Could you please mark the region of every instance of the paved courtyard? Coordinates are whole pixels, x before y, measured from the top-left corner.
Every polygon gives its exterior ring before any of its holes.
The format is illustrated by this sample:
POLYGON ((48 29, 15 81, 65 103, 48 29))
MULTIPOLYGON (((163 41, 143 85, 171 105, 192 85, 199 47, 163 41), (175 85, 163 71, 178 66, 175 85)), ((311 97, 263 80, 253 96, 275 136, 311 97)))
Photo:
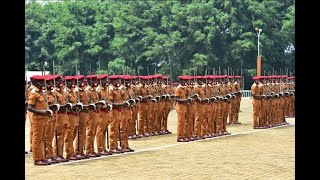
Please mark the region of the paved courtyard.
MULTIPOLYGON (((25 163, 26 179, 34 180, 38 179, 53 180, 68 179, 72 180, 79 179, 91 179, 95 180, 118 179, 204 179, 226 179, 230 180, 251 179, 295 179, 295 118, 286 118, 290 125, 266 129, 252 129, 252 106, 251 99, 242 99, 239 118, 242 124, 238 125, 228 125, 227 129, 232 135, 184 143, 176 143, 177 114, 174 110, 169 113, 168 128, 174 134, 143 138, 129 141, 130 146, 136 152, 109 156, 105 156, 97 158, 58 164, 47 166, 34 166, 31 152, 25 155, 25 163)), ((30 125, 27 119, 25 134, 25 148, 27 152, 30 149, 29 138, 30 125)))

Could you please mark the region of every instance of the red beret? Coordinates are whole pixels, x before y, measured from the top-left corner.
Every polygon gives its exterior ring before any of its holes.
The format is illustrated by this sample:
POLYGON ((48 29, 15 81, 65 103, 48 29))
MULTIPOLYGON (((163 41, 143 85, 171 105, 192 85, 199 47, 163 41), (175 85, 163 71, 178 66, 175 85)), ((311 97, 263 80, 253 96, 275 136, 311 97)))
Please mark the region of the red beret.
POLYGON ((137 76, 131 76, 131 79, 137 79, 139 77, 137 76))
POLYGON ((97 79, 97 75, 89 75, 85 77, 87 78, 85 79, 97 79))
POLYGON ((51 75, 44 75, 44 76, 47 82, 48 81, 55 79, 55 76, 51 75))
POLYGON ((58 74, 53 76, 55 77, 53 78, 57 79, 62 78, 62 75, 60 74, 58 74))
POLYGON ((108 78, 113 80, 117 79, 120 79, 120 75, 112 75, 108 78))
POLYGON ((177 82, 172 83, 175 85, 176 85, 180 84, 177 82))
POLYGON ((84 75, 78 75, 74 76, 74 79, 77 80, 77 79, 80 80, 84 78, 84 75))
POLYGON ((226 77, 230 79, 236 77, 234 76, 227 76, 229 77, 226 77))
POLYGON ((162 76, 162 79, 166 79, 165 80, 169 78, 166 76, 162 76))
POLYGON ((102 75, 97 75, 97 79, 102 79, 107 78, 108 75, 106 74, 100 74, 102 75))
POLYGON ((206 78, 209 79, 213 79, 215 77, 212 75, 207 75, 206 78))
POLYGON ((163 75, 159 74, 158 74, 151 75, 155 78, 162 78, 163 75))
POLYGON ((255 76, 254 75, 253 80, 259 80, 260 78, 260 76, 255 76))
POLYGON ((44 80, 44 76, 39 75, 35 75, 29 78, 32 80, 44 80))
POLYGON ((235 78, 241 79, 241 76, 235 76, 235 78))
POLYGON ((130 80, 131 78, 131 76, 129 75, 119 75, 120 78, 126 80, 130 80))
POLYGON ((181 80, 191 80, 192 79, 191 76, 186 75, 184 76, 179 76, 177 77, 181 80))
POLYGON ((70 80, 74 80, 74 76, 67 76, 63 79, 67 81, 70 80))
POLYGON ((139 78, 144 80, 148 80, 150 78, 147 76, 138 76, 139 78))

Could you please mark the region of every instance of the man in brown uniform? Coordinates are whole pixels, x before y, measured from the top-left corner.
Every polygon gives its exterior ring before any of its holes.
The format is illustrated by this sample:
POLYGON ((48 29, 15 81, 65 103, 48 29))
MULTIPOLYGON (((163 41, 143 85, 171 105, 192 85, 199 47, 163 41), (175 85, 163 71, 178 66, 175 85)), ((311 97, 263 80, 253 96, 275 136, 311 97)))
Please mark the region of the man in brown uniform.
POLYGON ((97 122, 99 121, 100 117, 100 109, 105 103, 100 102, 100 98, 98 93, 96 90, 97 85, 98 87, 97 76, 98 75, 87 75, 86 78, 88 83, 86 88, 87 92, 87 94, 89 97, 89 103, 94 107, 89 114, 90 118, 87 125, 86 130, 86 155, 90 157, 99 157, 100 155, 96 152, 94 150, 94 142, 96 135, 96 130, 97 122))
POLYGON ((109 88, 108 75, 104 74, 97 76, 97 80, 100 81, 100 85, 97 89, 97 91, 100 95, 100 99, 105 101, 106 105, 101 108, 100 111, 100 118, 98 119, 96 133, 96 141, 98 153, 101 155, 112 155, 112 153, 108 151, 109 147, 109 142, 107 141, 106 143, 106 137, 109 141, 109 127, 111 120, 112 114, 111 109, 112 111, 112 107, 110 99, 110 92, 109 88), (107 143, 107 148, 106 146, 107 143))
POLYGON ((90 93, 86 89, 85 91, 86 86, 86 82, 84 78, 84 75, 77 75, 74 77, 77 82, 77 86, 78 86, 76 90, 78 94, 78 103, 82 103, 83 107, 79 115, 79 122, 78 126, 77 137, 75 143, 76 148, 75 151, 77 158, 89 158, 89 156, 85 155, 84 150, 85 143, 86 139, 86 129, 88 125, 88 123, 90 119, 90 115, 89 113, 95 108, 91 105, 89 108, 90 93))
POLYGON ((175 92, 176 102, 177 102, 175 107, 177 114, 178 118, 177 125, 177 142, 189 142, 189 140, 185 137, 186 125, 187 105, 188 102, 189 104, 192 100, 191 98, 187 98, 187 94, 186 85, 189 78, 188 76, 179 76, 177 77, 181 80, 181 84, 176 88, 175 92))
POLYGON ((121 135, 124 133, 119 133, 120 129, 121 117, 122 106, 125 106, 125 102, 122 97, 121 92, 120 86, 121 86, 120 76, 118 75, 113 75, 109 77, 109 78, 112 85, 109 89, 110 91, 110 100, 112 103, 112 108, 113 106, 112 113, 112 119, 110 125, 110 152, 115 153, 124 153, 124 151, 119 148, 118 141, 118 135, 121 143, 121 135))
POLYGON ((152 97, 148 103, 147 113, 148 117, 149 117, 147 122, 145 125, 145 132, 148 132, 150 136, 154 136, 154 129, 155 121, 157 118, 158 113, 158 108, 156 96, 157 96, 156 91, 156 86, 155 77, 152 75, 149 76, 148 91, 148 95, 152 97))
POLYGON ((138 115, 137 117, 139 103, 140 99, 141 98, 137 97, 137 89, 135 85, 135 79, 137 79, 137 76, 131 76, 130 79, 130 86, 127 87, 127 91, 128 91, 130 99, 132 99, 132 103, 134 99, 135 101, 136 102, 132 105, 131 106, 131 118, 129 123, 128 124, 128 139, 132 139, 141 138, 136 133, 136 126, 138 115))
POLYGON ((73 91, 75 87, 74 76, 67 76, 60 82, 58 82, 60 88, 63 92, 63 96, 66 101, 65 109, 67 109, 68 121, 65 136, 65 143, 66 159, 71 160, 77 160, 79 159, 75 156, 74 149, 74 143, 73 143, 75 138, 74 135, 75 127, 78 128, 78 124, 79 118, 78 120, 79 114, 78 109, 76 106, 77 101, 77 96, 76 92, 73 91), (63 84, 65 85, 60 85, 63 84))
POLYGON ((64 96, 68 96, 68 92, 64 92, 62 88, 64 88, 64 84, 62 83, 62 79, 61 75, 55 75, 57 76, 53 77, 55 80, 55 84, 53 84, 54 90, 53 90, 55 103, 58 103, 60 106, 59 110, 57 111, 58 117, 56 121, 56 123, 53 127, 52 132, 52 138, 54 139, 53 146, 53 150, 55 157, 56 160, 60 162, 65 162, 69 160, 63 157, 64 146, 65 144, 67 127, 69 123, 69 118, 67 114, 68 110, 68 107, 70 108, 70 104, 66 107, 67 102, 64 96))
POLYGON ((154 130, 153 130, 155 135, 160 135, 161 127, 163 120, 164 103, 165 99, 164 90, 162 86, 162 75, 160 74, 155 74, 154 76, 156 79, 156 84, 155 88, 156 92, 156 96, 157 102, 156 102, 158 110, 156 113, 156 117, 154 126, 154 130))
POLYGON ((190 79, 188 84, 187 87, 187 92, 188 98, 192 98, 192 102, 191 103, 187 103, 187 107, 186 124, 186 137, 189 141, 193 141, 197 139, 194 138, 194 130, 195 118, 196 102, 196 98, 199 96, 197 95, 194 87, 195 85, 194 80, 195 80, 193 76, 190 76, 189 79, 190 79))
POLYGON ((289 81, 289 85, 288 89, 290 93, 289 94, 289 117, 293 117, 295 116, 294 113, 294 109, 295 105, 294 100, 295 96, 294 95, 295 90, 294 89, 294 81, 295 77, 293 76, 292 76, 288 78, 290 82, 289 81))
POLYGON ((43 144, 45 139, 45 133, 44 135, 46 125, 48 120, 52 120, 53 112, 53 111, 49 109, 48 101, 46 96, 44 95, 43 91, 43 87, 46 86, 45 80, 45 76, 33 76, 31 80, 33 85, 34 85, 32 90, 28 95, 28 108, 27 108, 32 114, 31 113, 32 118, 32 122, 31 125, 33 130, 32 141, 32 148, 34 164, 37 165, 50 165, 51 163, 45 159, 44 154, 44 148, 43 144))
POLYGON ((166 97, 164 103, 163 120, 160 134, 169 134, 173 133, 171 132, 167 129, 168 116, 171 110, 172 105, 171 104, 171 100, 170 95, 174 93, 170 92, 172 91, 168 83, 169 83, 168 79, 169 80, 167 76, 162 76, 163 82, 163 87, 166 94, 166 97))
POLYGON ((134 150, 129 148, 128 138, 127 127, 132 117, 131 106, 135 104, 135 99, 131 99, 128 92, 126 88, 129 87, 130 87, 131 76, 129 75, 120 75, 120 78, 125 82, 119 87, 120 91, 121 99, 125 102, 123 106, 121 106, 121 111, 119 135, 121 151, 126 152, 133 152, 134 150))
POLYGON ((235 76, 235 82, 233 84, 233 91, 236 96, 235 101, 234 113, 233 122, 231 123, 236 124, 240 124, 242 123, 238 121, 239 117, 240 107, 242 92, 241 94, 241 76, 235 76))
POLYGON ((252 86, 251 87, 251 91, 253 99, 252 101, 253 105, 253 127, 254 129, 258 129, 259 128, 260 114, 259 114, 261 106, 261 100, 260 91, 258 87, 260 83, 260 77, 258 76, 254 76, 253 78, 254 82, 252 86))
POLYGON ((55 157, 54 158, 53 145, 53 140, 58 119, 58 113, 57 113, 60 108, 60 106, 57 102, 56 92, 55 92, 53 80, 56 76, 49 75, 45 75, 47 86, 48 87, 46 92, 44 92, 44 94, 48 100, 49 107, 53 112, 53 114, 52 121, 47 121, 47 123, 45 129, 45 158, 51 163, 55 163, 64 162, 68 160, 63 159, 59 159, 55 157))
POLYGON ((140 82, 141 80, 141 85, 138 85, 138 95, 142 97, 139 105, 138 116, 139 117, 138 122, 138 136, 143 137, 148 137, 150 133, 146 132, 145 131, 145 126, 148 122, 148 118, 149 118, 147 114, 148 102, 150 98, 150 96, 148 96, 147 86, 146 83, 148 79, 148 76, 139 76, 140 82))
POLYGON ((206 108, 205 108, 207 100, 206 101, 205 90, 204 77, 202 76, 197 76, 198 85, 196 88, 197 91, 196 91, 199 96, 199 98, 197 98, 197 106, 195 122, 194 127, 194 132, 196 139, 205 139, 201 133, 204 131, 202 130, 205 116, 205 112, 206 108))
POLYGON ((222 84, 223 82, 223 88, 222 92, 223 96, 223 106, 222 111, 223 115, 221 116, 222 122, 222 127, 223 135, 227 135, 231 134, 226 129, 228 114, 230 108, 231 98, 231 94, 230 94, 228 89, 227 88, 228 75, 225 75, 224 74, 222 84))
MULTIPOLYGON (((33 113, 27 110, 27 115, 29 119, 30 125, 31 126, 30 129, 30 150, 28 151, 32 152, 32 133, 33 135, 32 130, 32 125, 31 127, 32 121, 32 119, 31 114, 33 113)), ((29 94, 35 86, 31 83, 31 81, 33 81, 32 77, 30 77, 30 85, 27 87, 26 98, 26 105, 28 108, 28 102, 27 104, 29 94)))

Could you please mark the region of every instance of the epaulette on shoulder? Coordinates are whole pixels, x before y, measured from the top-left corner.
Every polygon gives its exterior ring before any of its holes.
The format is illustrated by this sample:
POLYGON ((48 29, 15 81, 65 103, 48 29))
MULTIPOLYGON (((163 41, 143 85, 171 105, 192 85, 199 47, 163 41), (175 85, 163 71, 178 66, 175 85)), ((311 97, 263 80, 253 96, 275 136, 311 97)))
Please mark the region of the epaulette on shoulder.
POLYGON ((33 95, 36 91, 36 89, 34 88, 32 88, 31 92, 33 95))

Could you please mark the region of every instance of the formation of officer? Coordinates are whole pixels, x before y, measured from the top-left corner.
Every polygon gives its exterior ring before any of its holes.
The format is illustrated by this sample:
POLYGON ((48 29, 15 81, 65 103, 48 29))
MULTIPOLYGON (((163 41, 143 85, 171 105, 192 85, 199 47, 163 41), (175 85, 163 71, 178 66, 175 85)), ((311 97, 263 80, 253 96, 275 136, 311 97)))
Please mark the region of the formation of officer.
POLYGON ((174 93, 172 85, 169 84, 169 78, 160 74, 145 76, 115 75, 109 76, 106 73, 101 75, 80 75, 63 77, 60 75, 31 76, 31 85, 26 86, 26 117, 28 116, 31 125, 30 132, 30 151, 33 152, 34 165, 48 165, 52 164, 110 155, 120 153, 132 152, 134 151, 129 144, 128 139, 133 139, 158 135, 171 134, 167 127, 168 115, 174 102, 174 93))
POLYGON ((287 125, 286 117, 295 117, 295 85, 294 76, 288 76, 284 75, 280 76, 273 75, 271 76, 253 76, 253 83, 251 87, 251 91, 253 100, 253 129, 263 129, 283 125, 287 125))
POLYGON ((227 124, 241 124, 238 121, 238 116, 240 108, 241 93, 239 81, 238 79, 241 79, 241 76, 234 76, 222 75, 216 76, 212 75, 198 76, 192 76, 187 75, 183 76, 179 76, 180 84, 175 89, 175 99, 176 103, 175 107, 178 116, 177 137, 177 142, 186 142, 231 134, 226 130, 227 124), (229 120, 230 123, 226 122, 229 120))

